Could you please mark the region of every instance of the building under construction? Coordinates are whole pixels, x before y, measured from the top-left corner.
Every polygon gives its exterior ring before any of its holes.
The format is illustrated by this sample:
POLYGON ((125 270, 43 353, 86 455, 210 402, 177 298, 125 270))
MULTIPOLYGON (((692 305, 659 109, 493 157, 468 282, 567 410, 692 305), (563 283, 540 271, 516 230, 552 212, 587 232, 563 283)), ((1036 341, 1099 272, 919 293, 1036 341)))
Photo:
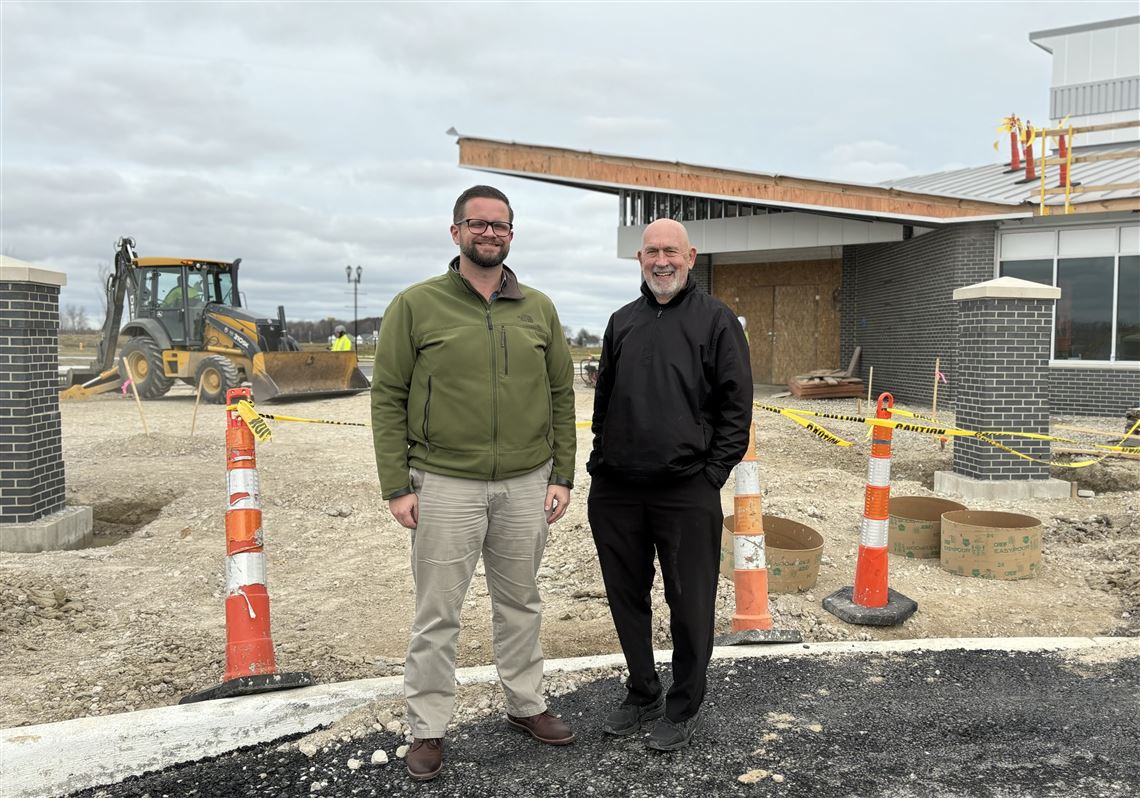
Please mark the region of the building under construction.
MULTIPOLYGON (((1026 374, 1041 387, 1051 413, 1117 415, 1140 401, 1140 66, 1140 16, 1031 33, 1028 40, 1053 57, 1049 123, 1035 126, 1012 116, 1005 120, 1010 158, 1006 162, 868 185, 717 168, 459 136, 460 166, 616 195, 619 209, 618 256, 634 257, 645 225, 662 217, 683 221, 699 254, 693 273, 698 282, 748 320, 755 382, 783 383, 814 370, 840 368, 861 352, 854 374, 865 379, 873 365, 875 386, 889 387, 901 401, 930 402, 936 361, 945 378, 938 400, 954 405, 963 340, 955 290, 1006 276, 1060 288, 1060 298, 1050 305, 1047 374, 1026 374)), ((1008 366, 1018 369, 1016 353, 1008 366)))

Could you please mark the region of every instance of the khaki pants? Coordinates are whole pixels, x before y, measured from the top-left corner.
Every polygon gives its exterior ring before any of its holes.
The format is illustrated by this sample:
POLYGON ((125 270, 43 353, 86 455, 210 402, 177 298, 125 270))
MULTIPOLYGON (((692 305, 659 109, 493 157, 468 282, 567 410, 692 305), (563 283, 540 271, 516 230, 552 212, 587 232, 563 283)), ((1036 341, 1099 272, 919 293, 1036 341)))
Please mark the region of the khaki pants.
POLYGON ((540 643, 541 603, 536 578, 547 536, 544 503, 552 462, 528 474, 499 482, 463 479, 412 470, 412 484, 419 498, 418 526, 412 533, 411 567, 416 589, 416 605, 405 669, 405 689, 411 733, 417 738, 442 738, 454 708, 456 651, 462 605, 481 553, 492 604, 494 656, 510 715, 526 717, 546 711, 542 694, 543 656, 540 643))

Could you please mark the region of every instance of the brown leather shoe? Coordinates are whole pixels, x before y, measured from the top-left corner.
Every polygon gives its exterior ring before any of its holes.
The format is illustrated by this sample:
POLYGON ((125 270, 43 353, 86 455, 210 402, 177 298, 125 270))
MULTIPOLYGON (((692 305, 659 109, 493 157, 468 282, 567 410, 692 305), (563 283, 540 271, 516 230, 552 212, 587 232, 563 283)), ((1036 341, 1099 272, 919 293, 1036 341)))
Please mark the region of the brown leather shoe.
POLYGON ((430 780, 436 777, 442 768, 442 762, 443 740, 438 738, 414 738, 413 742, 406 755, 406 764, 408 773, 413 780, 422 781, 430 780))
POLYGON ((543 743, 551 745, 567 745, 575 741, 576 736, 566 723, 548 711, 528 717, 518 717, 507 714, 507 721, 512 727, 528 733, 533 737, 543 743))

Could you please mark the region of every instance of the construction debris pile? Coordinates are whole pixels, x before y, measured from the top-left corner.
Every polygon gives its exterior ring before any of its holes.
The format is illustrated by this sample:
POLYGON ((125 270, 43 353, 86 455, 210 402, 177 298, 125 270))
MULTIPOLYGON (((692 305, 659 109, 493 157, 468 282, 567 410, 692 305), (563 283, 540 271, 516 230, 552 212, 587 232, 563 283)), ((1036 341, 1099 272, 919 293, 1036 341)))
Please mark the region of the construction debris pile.
POLYGON ((793 377, 788 383, 789 391, 797 398, 850 398, 861 397, 865 392, 864 382, 860 377, 854 376, 861 353, 861 347, 856 347, 848 367, 842 370, 834 369, 813 370, 807 374, 793 377))

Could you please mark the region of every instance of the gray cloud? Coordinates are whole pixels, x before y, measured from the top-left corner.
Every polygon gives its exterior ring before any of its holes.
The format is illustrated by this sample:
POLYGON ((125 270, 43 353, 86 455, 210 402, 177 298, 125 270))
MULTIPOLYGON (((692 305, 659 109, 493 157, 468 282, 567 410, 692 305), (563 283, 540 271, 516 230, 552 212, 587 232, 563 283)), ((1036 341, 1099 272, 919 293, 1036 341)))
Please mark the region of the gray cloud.
POLYGON ((269 312, 283 303, 293 318, 348 317, 353 302, 342 272, 346 264, 364 266, 360 313, 376 316, 405 285, 439 272, 454 253, 447 222, 454 196, 472 183, 491 182, 506 190, 518 212, 518 233, 509 263, 528 281, 554 298, 565 324, 601 331, 611 310, 637 296, 637 264, 615 258, 617 202, 611 197, 459 169, 451 125, 466 134, 653 158, 868 182, 992 160, 993 127, 1008 112, 1045 120, 1050 59, 1026 40, 1030 30, 1135 14, 1133 3, 1044 4, 1029 16, 1023 4, 739 4, 95 3, 7 2, 0 5, 0 63, 3 85, 0 250, 67 272, 63 303, 98 308, 97 263, 110 261, 115 238, 133 234, 142 253, 243 259, 243 285, 251 305, 269 312))

